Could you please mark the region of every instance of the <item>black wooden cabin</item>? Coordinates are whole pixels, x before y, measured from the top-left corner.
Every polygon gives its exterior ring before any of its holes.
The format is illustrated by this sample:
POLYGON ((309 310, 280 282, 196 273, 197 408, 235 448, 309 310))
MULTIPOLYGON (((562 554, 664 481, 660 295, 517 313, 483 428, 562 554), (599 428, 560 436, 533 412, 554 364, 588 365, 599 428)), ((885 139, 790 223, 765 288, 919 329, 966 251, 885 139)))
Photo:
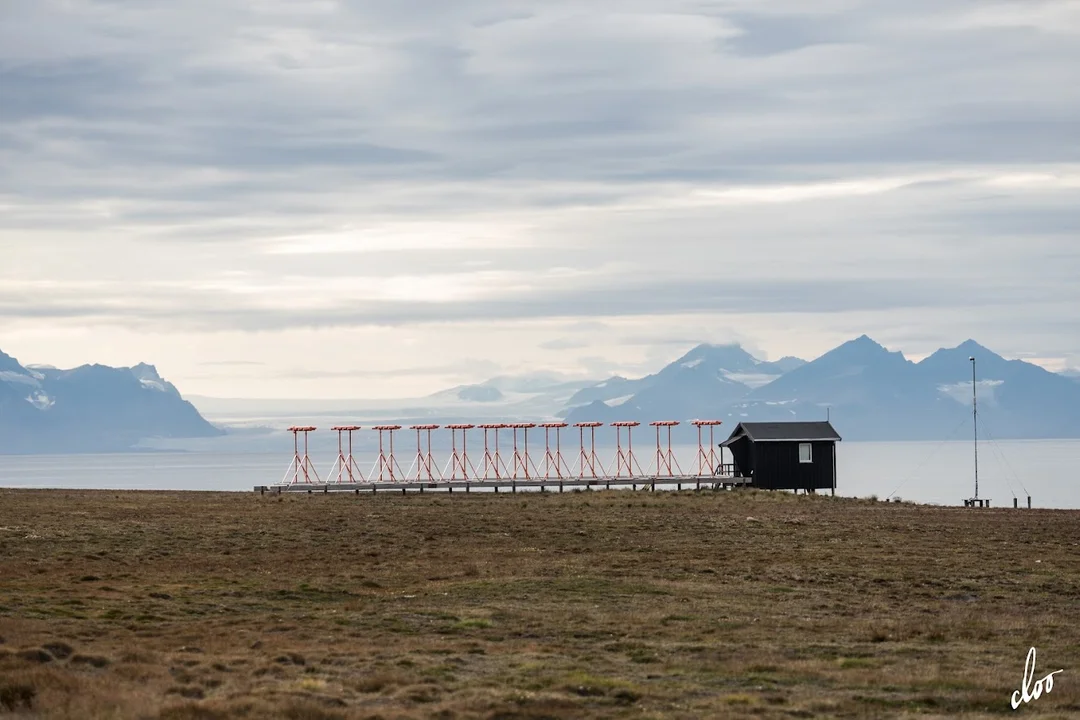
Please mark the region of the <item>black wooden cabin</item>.
POLYGON ((836 480, 836 453, 835 442, 842 440, 828 421, 815 422, 745 422, 738 425, 730 437, 720 445, 729 449, 733 456, 735 476, 751 478, 751 487, 767 489, 801 490, 812 492, 822 489, 831 489, 835 494, 836 480))

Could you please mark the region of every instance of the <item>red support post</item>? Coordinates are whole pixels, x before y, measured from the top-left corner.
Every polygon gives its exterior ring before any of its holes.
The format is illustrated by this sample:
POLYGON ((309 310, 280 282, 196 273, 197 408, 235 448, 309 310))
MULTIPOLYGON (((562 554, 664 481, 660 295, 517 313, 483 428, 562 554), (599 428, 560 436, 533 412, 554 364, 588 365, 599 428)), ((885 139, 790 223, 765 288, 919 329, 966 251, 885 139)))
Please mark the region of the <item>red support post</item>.
POLYGON ((378 475, 377 482, 397 482, 399 478, 404 480, 404 475, 401 471, 396 461, 394 451, 394 433, 402 429, 401 425, 383 425, 372 428, 379 433, 379 457, 368 480, 375 481, 376 471, 378 475), (389 451, 386 453, 384 442, 384 432, 389 438, 389 451))
POLYGON ((715 428, 723 424, 721 420, 696 420, 691 423, 698 428, 698 462, 699 466, 698 477, 707 477, 717 474, 721 464, 717 455, 714 434, 715 428), (703 439, 703 430, 706 426, 709 430, 708 451, 703 439))
MULTIPOLYGON (((413 463, 416 470, 414 479, 418 482, 425 481, 434 482, 436 473, 441 478, 438 468, 434 463, 431 451, 431 434, 433 430, 439 429, 440 425, 427 424, 413 426, 409 428, 417 433, 417 453, 413 463), (423 433, 426 433, 426 449, 425 446, 423 433)), ((412 467, 407 475, 412 478, 412 467)))
POLYGON ((645 476, 637 462, 633 449, 632 440, 632 430, 641 424, 635 421, 621 421, 610 424, 617 429, 617 442, 616 471, 613 477, 622 478, 643 477, 645 476), (622 431, 625 427, 627 434, 628 444, 625 452, 622 445, 622 431), (638 476, 634 475, 636 465, 638 476), (626 474, 622 474, 625 468, 626 474))
POLYGON ((308 439, 309 433, 314 432, 318 428, 309 426, 295 426, 287 429, 294 435, 294 454, 293 459, 281 483, 286 484, 289 474, 293 474, 293 480, 291 484, 299 484, 301 472, 304 484, 310 484, 312 474, 321 485, 322 482, 310 461, 308 439), (299 445, 299 434, 304 435, 304 450, 303 455, 300 454, 299 445))
POLYGON ((568 427, 568 423, 558 422, 551 422, 540 425, 545 429, 545 444, 544 475, 546 479, 550 479, 552 467, 554 465, 556 479, 564 479, 564 469, 567 476, 571 474, 561 453, 561 430, 568 427), (550 440, 550 431, 555 430, 555 447, 553 452, 550 440))
POLYGON ((364 477, 353 456, 353 433, 361 429, 360 426, 336 426, 330 429, 337 432, 339 449, 337 460, 328 475, 328 482, 336 470, 338 484, 345 482, 345 475, 347 474, 349 484, 357 483, 357 475, 362 482, 364 477), (344 454, 343 443, 343 433, 348 433, 348 456, 344 454))
POLYGON ((597 470, 598 465, 603 471, 603 466, 597 456, 595 434, 596 428, 604 426, 602 422, 580 422, 573 425, 579 429, 580 446, 579 465, 579 478, 593 478, 597 479, 601 477, 597 470), (585 429, 589 429, 590 439, 589 451, 586 451, 585 436, 585 429))
MULTIPOLYGON (((452 432, 453 451, 449 466, 450 472, 450 480, 461 480, 470 481, 478 479, 476 471, 468 457, 467 450, 467 431, 476 427, 471 424, 453 424, 444 426, 452 432), (460 431, 462 442, 460 454, 457 446, 457 436, 460 431), (460 469, 461 477, 459 478, 457 474, 460 469), (471 469, 472 475, 468 474, 471 469)), ((447 475, 444 470, 443 476, 447 475)))
POLYGON ((298 484, 298 474, 303 462, 299 454, 298 439, 298 433, 306 430, 299 427, 293 427, 288 430, 294 434, 294 448, 293 471, 294 473, 293 484, 298 484))
POLYGON ((674 470, 678 470, 678 476, 682 476, 682 471, 675 457, 672 447, 672 429, 680 424, 678 421, 657 421, 650 424, 656 428, 656 477, 676 477, 674 470), (661 433, 664 428, 667 432, 666 449, 662 446, 661 433))
POLYGON ((493 479, 500 480, 509 475, 500 454, 499 439, 499 431, 507 428, 507 424, 495 423, 478 425, 484 432, 484 454, 482 479, 487 480, 493 479), (489 444, 489 432, 494 433, 494 445, 489 444))
POLYGON ((529 480, 538 475, 530 457, 528 445, 528 431, 536 427, 535 423, 514 423, 509 425, 513 432, 514 453, 512 478, 529 480), (518 430, 522 430, 524 438, 524 451, 518 446, 518 430))

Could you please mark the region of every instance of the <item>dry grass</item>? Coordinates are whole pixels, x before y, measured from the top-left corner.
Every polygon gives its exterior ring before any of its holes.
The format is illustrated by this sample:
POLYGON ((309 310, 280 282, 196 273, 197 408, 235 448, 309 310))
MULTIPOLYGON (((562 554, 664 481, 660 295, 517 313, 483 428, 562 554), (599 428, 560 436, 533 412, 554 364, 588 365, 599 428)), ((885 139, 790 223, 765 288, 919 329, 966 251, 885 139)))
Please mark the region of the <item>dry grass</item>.
POLYGON ((597 718, 1013 716, 1008 697, 1019 685, 1028 647, 1037 646, 1039 675, 1063 667, 1052 692, 1022 710, 1027 717, 1067 717, 1080 711, 1080 512, 971 510, 749 492, 283 497, 226 494, 0 491, 0 715, 48 718, 162 718, 172 720, 279 717, 300 720, 363 718, 597 718))

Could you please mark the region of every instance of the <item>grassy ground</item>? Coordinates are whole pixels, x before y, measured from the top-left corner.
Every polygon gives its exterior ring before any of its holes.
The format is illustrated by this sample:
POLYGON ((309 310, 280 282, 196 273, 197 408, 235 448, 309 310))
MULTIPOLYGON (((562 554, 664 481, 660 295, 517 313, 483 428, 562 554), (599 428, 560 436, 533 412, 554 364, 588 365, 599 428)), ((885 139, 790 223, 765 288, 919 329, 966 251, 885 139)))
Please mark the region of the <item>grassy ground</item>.
POLYGON ((650 493, 630 492, 509 495, 312 496, 0 490, 0 715, 52 718, 165 718, 173 720, 280 717, 301 720, 348 718, 604 718, 1005 716, 1066 717, 1080 714, 1080 512, 951 509, 755 492, 650 493), (1030 647, 1038 648, 1037 677, 1061 668, 1052 692, 1013 713, 1008 697, 1021 684, 1025 658, 1030 647))

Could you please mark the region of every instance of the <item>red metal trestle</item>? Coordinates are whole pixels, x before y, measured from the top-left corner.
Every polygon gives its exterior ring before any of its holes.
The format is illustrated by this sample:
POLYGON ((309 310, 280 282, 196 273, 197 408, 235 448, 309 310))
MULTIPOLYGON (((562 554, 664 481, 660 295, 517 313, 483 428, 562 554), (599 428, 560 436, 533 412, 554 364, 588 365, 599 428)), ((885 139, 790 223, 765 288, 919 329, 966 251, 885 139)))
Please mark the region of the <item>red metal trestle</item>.
POLYGON ((311 462, 308 450, 308 436, 318 428, 310 426, 293 426, 287 430, 294 435, 294 457, 283 479, 281 484, 286 484, 291 473, 293 477, 291 484, 300 484, 302 475, 302 482, 306 484, 312 483, 312 475, 318 483, 322 482, 314 468, 311 462), (304 444, 303 455, 300 454, 299 439, 301 433, 304 437, 304 444))
POLYGON ((402 429, 401 425, 380 425, 373 428, 379 435, 379 457, 369 477, 370 482, 397 482, 404 479, 405 475, 401 470, 396 461, 394 447, 394 433, 402 429), (388 437, 388 443, 384 445, 384 435, 388 437))
POLYGON ((683 473, 675 457, 672 447, 672 429, 680 424, 678 421, 657 421, 650 424, 656 428, 656 477, 681 477, 683 473), (666 428, 666 448, 663 444, 661 433, 666 428))
POLYGON ((561 479, 568 477, 571 473, 563 458, 561 450, 561 430, 568 427, 568 423, 556 422, 541 424, 545 431, 545 444, 544 475, 545 479, 551 479, 554 472, 554 478, 561 479), (555 444, 552 448, 551 435, 554 430, 555 444))
POLYGON ((484 432, 484 448, 483 471, 480 479, 489 480, 499 480, 511 477, 501 456, 499 438, 500 431, 508 428, 506 424, 497 423, 495 424, 483 424, 479 426, 484 432), (494 442, 490 443, 489 434, 493 434, 494 442))
POLYGON ((633 448, 632 433, 634 428, 640 426, 639 422, 621 421, 610 424, 616 428, 617 440, 616 469, 612 476, 616 478, 644 477, 646 473, 642 472, 634 454, 633 448), (622 429, 626 429, 627 444, 623 445, 622 429))
POLYGON ((509 426, 513 434, 513 463, 512 478, 530 480, 539 475, 533 464, 529 454, 528 435, 529 430, 537 426, 533 423, 514 423, 509 426), (523 431, 523 445, 518 444, 518 430, 523 431))
POLYGON ((596 428, 604 426, 602 422, 579 422, 574 425, 579 429, 580 444, 579 467, 579 479, 592 478, 598 479, 602 476, 604 468, 597 455, 595 434, 596 428), (588 430, 589 440, 588 451, 585 440, 586 430, 588 430))
POLYGON ((360 426, 350 425, 352 426, 336 426, 330 429, 338 433, 338 456, 334 466, 330 470, 327 477, 328 482, 337 472, 337 482, 354 484, 365 479, 353 456, 353 433, 361 429, 360 426), (348 437, 348 455, 344 455, 343 436, 346 432, 348 437))
POLYGON ((442 479, 441 473, 433 458, 431 450, 431 435, 433 430, 437 430, 441 426, 434 424, 412 425, 410 429, 416 432, 417 438, 417 453, 408 475, 418 481, 432 482, 438 479, 442 479))
POLYGON ((442 476, 452 481, 461 480, 477 480, 477 472, 468 457, 467 448, 467 434, 469 430, 474 429, 474 424, 452 424, 445 427, 451 431, 453 452, 447 468, 450 472, 448 478, 445 469, 442 476), (460 433, 461 446, 459 451, 457 442, 460 433))
POLYGON ((649 424, 656 429, 655 466, 649 473, 643 472, 634 451, 633 432, 641 424, 632 420, 610 423, 615 432, 615 459, 606 469, 597 452, 597 429, 605 426, 600 422, 578 422, 579 446, 576 467, 570 468, 562 449, 562 431, 571 426, 564 422, 554 421, 537 424, 529 422, 470 424, 421 424, 409 426, 416 434, 415 456, 408 472, 403 472, 396 457, 395 434, 403 428, 399 425, 381 425, 370 428, 378 434, 378 457, 367 476, 361 470, 354 455, 353 438, 360 425, 341 425, 330 428, 338 434, 338 455, 324 483, 313 466, 309 452, 309 435, 317 429, 310 426, 295 426, 287 429, 294 437, 293 459, 280 485, 341 485, 458 482, 485 482, 492 483, 530 481, 560 483, 565 480, 623 481, 627 484, 655 485, 657 480, 702 481, 725 474, 716 450, 715 429, 723 423, 718 420, 693 420, 698 432, 696 472, 686 475, 679 463, 672 442, 673 430, 680 425, 680 421, 656 421, 649 424), (441 471, 432 452, 432 432, 442 427, 451 432, 451 458, 441 471), (468 434, 478 427, 484 432, 484 456, 479 472, 468 454, 468 434), (534 460, 529 443, 529 432, 543 427, 545 444, 542 468, 534 460), (506 431, 512 432, 512 455, 508 464, 502 452, 500 435, 506 431))
POLYGON ((698 436, 698 476, 720 474, 721 464, 716 452, 714 430, 723 423, 718 420, 694 420, 691 424, 697 426, 698 436), (703 430, 708 427, 708 445, 705 445, 703 430))

